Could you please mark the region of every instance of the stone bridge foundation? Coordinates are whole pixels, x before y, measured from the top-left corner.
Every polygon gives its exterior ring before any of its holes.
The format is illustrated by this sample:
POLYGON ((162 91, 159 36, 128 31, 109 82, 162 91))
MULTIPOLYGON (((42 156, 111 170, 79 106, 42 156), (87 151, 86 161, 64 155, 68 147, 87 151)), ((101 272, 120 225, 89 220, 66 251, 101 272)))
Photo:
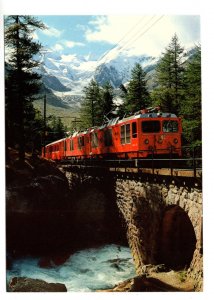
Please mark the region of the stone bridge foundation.
POLYGON ((98 179, 100 187, 102 185, 102 191, 106 191, 107 197, 110 201, 115 201, 125 223, 128 241, 133 257, 137 275, 144 273, 145 265, 150 264, 164 264, 170 268, 179 270, 186 268, 188 274, 195 282, 195 290, 202 291, 203 267, 202 226, 202 194, 201 181, 193 178, 162 176, 133 176, 129 174, 112 174, 108 173, 94 174, 89 175, 84 172, 78 175, 67 172, 71 179, 72 186, 79 185, 84 189, 84 184, 90 180, 92 184, 98 179))
POLYGON ((203 269, 202 260, 202 190, 192 181, 188 181, 165 179, 159 180, 159 182, 155 182, 155 178, 150 179, 139 179, 117 178, 115 184, 117 199, 117 205, 123 216, 126 222, 127 228, 127 236, 135 264, 137 274, 142 274, 146 264, 158 264, 163 263, 172 269, 188 268, 188 274, 196 281, 196 290, 202 290, 202 284, 203 269))

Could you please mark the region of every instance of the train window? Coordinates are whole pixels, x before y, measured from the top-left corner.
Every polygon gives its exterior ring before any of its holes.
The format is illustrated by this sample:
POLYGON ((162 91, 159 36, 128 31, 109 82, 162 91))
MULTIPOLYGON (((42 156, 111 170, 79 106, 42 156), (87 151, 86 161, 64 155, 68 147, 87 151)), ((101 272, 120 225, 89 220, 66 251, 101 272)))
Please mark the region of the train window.
POLYGON ((91 144, 92 148, 94 148, 98 147, 98 136, 97 132, 93 132, 91 135, 91 144))
POLYGON ((137 124, 138 123, 134 122, 132 124, 132 138, 136 138, 137 136, 137 124))
POLYGON ((74 142, 71 138, 70 143, 70 151, 74 150, 74 142))
POLYGON ((78 149, 81 149, 82 148, 81 137, 78 137, 78 149))
POLYGON ((178 122, 173 120, 167 120, 163 121, 163 132, 178 132, 178 122))
POLYGON ((108 129, 104 131, 104 142, 105 146, 112 146, 113 142, 112 141, 112 129, 109 129, 108 127, 108 129))
POLYGON ((121 140, 121 144, 125 144, 125 125, 122 125, 120 128, 121 140))
POLYGON ((130 143, 130 124, 125 124, 127 125, 122 125, 120 129, 121 139, 121 144, 126 144, 130 143))
POLYGON ((80 136, 79 138, 78 136, 78 148, 81 149, 84 145, 84 136, 80 136))
POLYGON ((64 151, 67 151, 67 145, 65 139, 64 142, 64 151))
POLYGON ((143 121, 142 124, 142 132, 147 133, 155 133, 160 131, 160 121, 143 121))
POLYGON ((126 143, 130 143, 130 124, 126 124, 126 143))

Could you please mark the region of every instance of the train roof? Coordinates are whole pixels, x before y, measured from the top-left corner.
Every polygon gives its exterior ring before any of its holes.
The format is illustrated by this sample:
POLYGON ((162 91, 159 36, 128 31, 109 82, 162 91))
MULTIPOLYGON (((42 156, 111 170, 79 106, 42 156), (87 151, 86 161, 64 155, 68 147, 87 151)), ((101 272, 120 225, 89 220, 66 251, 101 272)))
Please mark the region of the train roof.
POLYGON ((82 134, 86 134, 95 131, 93 130, 98 130, 103 129, 109 126, 111 126, 122 123, 128 121, 136 119, 140 119, 140 118, 144 119, 159 118, 177 118, 177 116, 176 115, 172 113, 153 112, 150 112, 146 113, 136 113, 133 115, 125 117, 121 119, 118 117, 111 119, 100 126, 91 127, 84 131, 77 131, 75 132, 70 136, 66 138, 63 138, 48 144, 45 146, 50 146, 63 141, 68 138, 74 137, 78 136, 82 134))
POLYGON ((112 119, 107 122, 103 125, 99 127, 99 129, 103 128, 107 126, 110 126, 122 123, 130 120, 142 118, 177 118, 177 117, 175 114, 171 113, 166 113, 158 112, 160 113, 151 112, 149 113, 137 113, 133 115, 125 117, 121 119, 119 119, 119 117, 112 119))
POLYGON ((50 146, 63 141, 67 138, 63 138, 58 140, 57 140, 50 143, 44 146, 47 147, 45 146, 50 146))
POLYGON ((177 118, 177 116, 175 114, 171 113, 156 113, 152 112, 150 113, 143 113, 137 114, 130 116, 124 118, 118 121, 118 123, 121 123, 129 120, 143 118, 177 118))
MULTIPOLYGON (((125 117, 121 119, 118 117, 111 119, 103 124, 104 125, 92 127, 87 129, 84 133, 92 132, 95 130, 103 129, 109 126, 111 126, 122 123, 128 121, 141 118, 143 119, 150 118, 177 118, 177 116, 175 114, 171 113, 163 113, 161 112, 157 113, 152 112, 148 113, 137 113, 133 115, 125 117)), ((78 135, 84 132, 77 132, 76 135, 78 135)))

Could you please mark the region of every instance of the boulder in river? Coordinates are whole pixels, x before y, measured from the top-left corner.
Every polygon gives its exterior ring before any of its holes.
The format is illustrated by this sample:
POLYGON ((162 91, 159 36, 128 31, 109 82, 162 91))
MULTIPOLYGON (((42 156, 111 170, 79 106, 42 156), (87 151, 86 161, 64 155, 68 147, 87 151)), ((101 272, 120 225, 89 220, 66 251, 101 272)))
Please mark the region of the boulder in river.
POLYGON ((9 287, 10 291, 15 292, 67 292, 67 289, 65 285, 60 283, 48 283, 43 280, 35 279, 24 277, 14 277, 10 280, 9 287))

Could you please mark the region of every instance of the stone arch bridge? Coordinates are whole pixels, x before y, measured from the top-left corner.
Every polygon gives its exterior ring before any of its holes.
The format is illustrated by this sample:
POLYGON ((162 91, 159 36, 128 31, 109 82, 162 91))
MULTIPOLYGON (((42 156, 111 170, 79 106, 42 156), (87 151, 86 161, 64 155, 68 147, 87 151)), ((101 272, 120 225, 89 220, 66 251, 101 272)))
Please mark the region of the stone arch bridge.
POLYGON ((132 253, 136 269, 138 275, 144 273, 146 264, 164 264, 173 269, 180 269, 184 268, 188 269, 188 275, 194 279, 196 290, 202 290, 203 266, 203 255, 202 232, 203 217, 202 196, 202 175, 200 170, 188 171, 181 170, 159 169, 119 168, 103 168, 99 166, 88 167, 84 166, 78 166, 65 164, 60 166, 70 180, 71 184, 81 185, 83 189, 86 182, 90 181, 92 185, 97 181, 104 191, 109 195, 109 191, 114 191, 109 200, 115 201, 125 223, 128 242, 132 253))

